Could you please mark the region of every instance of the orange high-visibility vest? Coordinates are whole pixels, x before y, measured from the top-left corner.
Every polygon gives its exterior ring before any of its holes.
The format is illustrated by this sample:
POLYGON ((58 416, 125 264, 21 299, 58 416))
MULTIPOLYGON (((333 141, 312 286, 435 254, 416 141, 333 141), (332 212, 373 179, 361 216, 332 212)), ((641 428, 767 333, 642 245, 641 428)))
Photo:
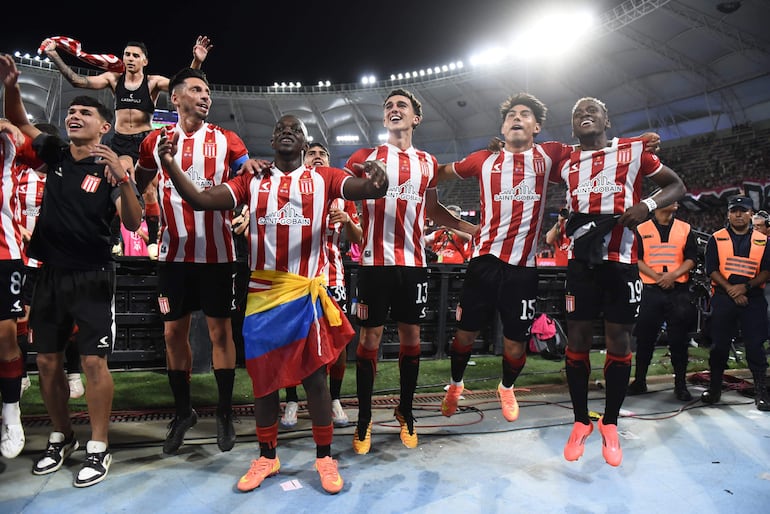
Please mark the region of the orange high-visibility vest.
MULTIPOLYGON (((752 231, 750 252, 748 257, 742 257, 734 255, 733 242, 727 229, 721 229, 713 234, 716 242, 719 261, 719 271, 727 280, 731 275, 735 275, 753 278, 758 274, 761 262, 768 239, 765 235, 755 230, 752 231)), ((762 283, 759 287, 764 288, 766 284, 762 283)))
MULTIPOLYGON (((677 219, 673 219, 669 235, 668 242, 662 242, 658 228, 652 220, 645 221, 637 227, 643 247, 644 255, 643 261, 651 268, 659 273, 663 273, 665 266, 668 272, 677 269, 684 262, 684 251, 689 233, 691 228, 689 224, 677 219)), ((640 277, 645 284, 655 284, 656 280, 640 271, 640 277)), ((689 280, 689 272, 677 277, 676 282, 685 283, 689 280)))

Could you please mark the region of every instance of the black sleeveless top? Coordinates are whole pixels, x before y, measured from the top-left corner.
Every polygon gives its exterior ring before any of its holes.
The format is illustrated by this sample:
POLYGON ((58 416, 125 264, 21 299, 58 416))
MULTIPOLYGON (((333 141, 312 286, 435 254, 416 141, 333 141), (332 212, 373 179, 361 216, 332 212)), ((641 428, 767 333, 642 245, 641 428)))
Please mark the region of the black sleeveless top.
POLYGON ((155 109, 155 106, 150 94, 147 76, 145 75, 141 84, 136 90, 130 90, 125 87, 125 73, 118 80, 115 91, 115 110, 128 109, 137 109, 152 115, 155 109))

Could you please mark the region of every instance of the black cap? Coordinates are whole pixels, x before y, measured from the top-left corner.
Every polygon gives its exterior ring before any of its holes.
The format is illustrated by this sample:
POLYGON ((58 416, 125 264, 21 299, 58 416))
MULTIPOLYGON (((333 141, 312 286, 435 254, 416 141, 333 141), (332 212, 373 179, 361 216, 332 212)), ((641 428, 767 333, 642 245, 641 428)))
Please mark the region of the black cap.
POLYGON ((728 204, 728 210, 731 210, 735 208, 741 208, 744 210, 754 210, 753 202, 751 198, 747 196, 739 195, 740 196, 735 196, 729 199, 728 204))

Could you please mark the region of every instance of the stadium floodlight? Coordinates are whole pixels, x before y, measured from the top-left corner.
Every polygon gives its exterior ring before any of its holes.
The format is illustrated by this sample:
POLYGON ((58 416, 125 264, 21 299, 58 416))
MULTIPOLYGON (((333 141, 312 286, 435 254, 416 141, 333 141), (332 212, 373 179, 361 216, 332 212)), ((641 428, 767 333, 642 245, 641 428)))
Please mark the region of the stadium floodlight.
POLYGON ((358 135, 338 135, 335 140, 339 143, 357 143, 360 139, 358 135))

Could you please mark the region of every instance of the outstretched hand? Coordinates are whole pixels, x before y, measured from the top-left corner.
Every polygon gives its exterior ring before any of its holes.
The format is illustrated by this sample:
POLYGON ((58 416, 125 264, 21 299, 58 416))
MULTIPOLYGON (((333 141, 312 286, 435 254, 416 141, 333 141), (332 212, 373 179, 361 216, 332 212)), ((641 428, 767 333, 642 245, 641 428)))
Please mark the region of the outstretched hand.
POLYGON ((493 137, 489 142, 486 149, 493 153, 498 153, 505 147, 505 142, 501 139, 497 137, 493 137))
POLYGON ((126 159, 121 159, 116 152, 112 150, 109 146, 98 142, 91 150, 91 155, 97 158, 97 162, 105 163, 105 177, 109 180, 112 185, 116 185, 124 180, 127 175, 131 178, 131 170, 130 157, 126 156, 126 159))
POLYGON ((0 54, 0 81, 7 87, 14 87, 20 74, 20 73, 11 55, 7 54, 0 54))
POLYGON ((197 61, 202 62, 207 58, 208 53, 213 47, 208 36, 201 35, 197 37, 196 42, 193 48, 193 53, 194 57, 197 61))
POLYGON ((388 185, 388 180, 386 172, 386 168, 384 162, 380 160, 369 160, 360 165, 368 177, 370 182, 375 188, 378 191, 387 189, 388 185))
POLYGON ((161 161, 164 166, 170 164, 173 160, 178 148, 178 139, 179 133, 175 131, 170 139, 164 127, 161 132, 157 150, 158 155, 161 161))
POLYGON ((251 159, 246 160, 236 173, 236 175, 241 175, 245 173, 256 175, 260 175, 269 176, 271 172, 272 162, 264 159, 251 158, 251 159))

